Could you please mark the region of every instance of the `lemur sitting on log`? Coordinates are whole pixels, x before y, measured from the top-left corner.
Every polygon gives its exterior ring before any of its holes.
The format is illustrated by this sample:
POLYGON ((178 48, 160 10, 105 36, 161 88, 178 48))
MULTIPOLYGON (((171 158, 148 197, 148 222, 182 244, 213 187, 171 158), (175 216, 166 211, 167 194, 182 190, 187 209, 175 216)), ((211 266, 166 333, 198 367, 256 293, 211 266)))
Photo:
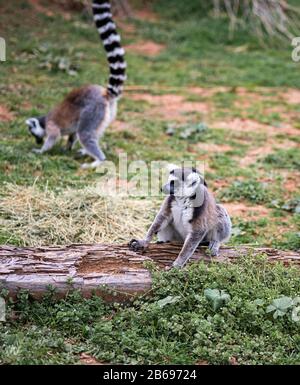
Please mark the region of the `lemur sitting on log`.
POLYGON ((231 221, 227 212, 223 206, 217 204, 213 196, 209 191, 205 181, 199 172, 193 168, 175 168, 170 171, 168 182, 163 186, 162 191, 167 195, 157 215, 149 229, 144 239, 140 240, 132 239, 129 244, 130 249, 137 251, 143 251, 149 244, 154 235, 157 235, 159 242, 166 242, 175 241, 183 242, 182 250, 173 264, 173 267, 183 267, 191 257, 197 247, 201 243, 207 243, 212 256, 217 256, 219 251, 220 245, 225 242, 230 238, 231 228, 231 221))
POLYGON ((89 155, 95 160, 91 163, 86 163, 82 165, 83 168, 96 167, 105 160, 105 156, 98 144, 100 138, 109 124, 115 119, 117 110, 117 102, 123 90, 123 84, 126 79, 126 64, 124 56, 125 52, 120 43, 121 39, 116 30, 116 26, 112 19, 111 8, 109 0, 93 0, 92 4, 95 23, 106 52, 110 70, 110 74, 108 84, 106 88, 96 85, 88 85, 74 90, 66 96, 63 101, 45 116, 35 118, 31 118, 26 120, 30 133, 35 137, 38 144, 46 140, 41 148, 32 150, 37 153, 43 153, 51 149, 60 137, 65 135, 69 136, 67 147, 70 150, 78 139, 82 146, 81 155, 89 155))

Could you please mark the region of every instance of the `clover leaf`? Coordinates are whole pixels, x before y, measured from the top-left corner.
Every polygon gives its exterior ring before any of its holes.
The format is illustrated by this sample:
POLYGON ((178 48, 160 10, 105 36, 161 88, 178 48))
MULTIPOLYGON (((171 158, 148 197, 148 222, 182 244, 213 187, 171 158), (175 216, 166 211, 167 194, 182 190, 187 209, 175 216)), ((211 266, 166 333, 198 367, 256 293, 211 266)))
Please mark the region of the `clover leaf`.
POLYGON ((230 300, 230 296, 225 291, 217 289, 205 289, 204 292, 204 294, 207 299, 211 304, 214 311, 218 310, 220 308, 230 300))

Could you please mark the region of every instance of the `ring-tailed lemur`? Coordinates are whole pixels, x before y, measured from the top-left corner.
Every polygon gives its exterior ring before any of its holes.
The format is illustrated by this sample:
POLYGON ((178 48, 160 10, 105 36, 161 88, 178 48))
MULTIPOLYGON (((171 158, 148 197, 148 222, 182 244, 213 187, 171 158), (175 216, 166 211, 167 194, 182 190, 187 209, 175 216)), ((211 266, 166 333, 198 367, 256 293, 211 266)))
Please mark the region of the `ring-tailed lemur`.
POLYGON ((96 167, 105 159, 105 155, 100 148, 98 142, 108 125, 115 119, 117 110, 117 101, 121 94, 123 89, 123 84, 126 79, 126 64, 124 56, 125 52, 120 43, 120 37, 116 30, 116 26, 112 19, 111 8, 109 0, 93 0, 92 4, 95 23, 106 52, 110 70, 110 74, 108 84, 106 89, 97 85, 92 85, 84 86, 69 93, 61 103, 45 116, 36 118, 32 118, 25 120, 30 132, 36 139, 36 143, 43 143, 44 138, 46 140, 41 149, 35 149, 34 152, 41 153, 50 150, 59 138, 65 135, 69 135, 67 149, 72 149, 73 145, 78 139, 82 146, 81 155, 89 155, 95 160, 90 164, 83 164, 82 168, 92 167, 96 167))
POLYGON ((192 255, 199 244, 208 243, 210 252, 212 256, 217 256, 219 251, 220 245, 225 242, 230 238, 231 228, 231 221, 227 212, 223 206, 217 204, 213 196, 209 191, 203 178, 197 170, 193 168, 176 168, 171 170, 167 184, 163 186, 162 191, 167 195, 154 221, 147 232, 145 239, 141 240, 134 239, 130 241, 129 246, 133 251, 142 251, 148 246, 153 236, 157 234, 159 242, 178 241, 183 243, 183 248, 173 264, 174 267, 183 267, 192 255))

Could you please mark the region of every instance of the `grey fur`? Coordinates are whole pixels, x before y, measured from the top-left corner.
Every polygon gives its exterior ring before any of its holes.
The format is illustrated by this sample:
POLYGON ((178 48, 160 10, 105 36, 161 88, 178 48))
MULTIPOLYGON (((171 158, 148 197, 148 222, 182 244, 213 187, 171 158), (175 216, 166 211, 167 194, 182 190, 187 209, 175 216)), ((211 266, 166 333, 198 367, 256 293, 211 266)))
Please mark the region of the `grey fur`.
POLYGON ((50 150, 61 137, 67 135, 68 141, 66 147, 70 151, 78 140, 82 146, 85 154, 94 158, 94 162, 82 165, 83 168, 96 167, 105 160, 105 156, 99 145, 99 140, 103 134, 106 128, 115 119, 117 104, 117 98, 108 98, 104 95, 105 91, 102 87, 94 85, 75 90, 56 108, 43 118, 45 122, 45 126, 40 125, 38 119, 34 118, 28 119, 26 122, 32 135, 34 135, 39 144, 45 137, 45 142, 41 149, 34 149, 34 153, 43 153, 50 150))
POLYGON ((105 119, 105 115, 107 106, 106 105, 103 97, 99 98, 95 99, 88 100, 85 108, 81 111, 77 134, 79 141, 83 147, 86 151, 86 153, 92 157, 97 161, 101 162, 105 160, 106 158, 99 145, 99 139, 103 134, 106 127, 104 125, 100 130, 99 127, 105 119))
POLYGON ((121 39, 116 29, 116 26, 112 19, 110 0, 93 0, 92 5, 95 24, 98 31, 106 52, 110 73, 108 84, 106 89, 96 85, 85 86, 74 90, 67 95, 63 102, 42 118, 33 118, 25 120, 31 133, 35 138, 38 144, 45 142, 41 149, 35 149, 34 152, 39 153, 43 153, 51 149, 61 136, 68 135, 67 150, 71 150, 78 139, 83 147, 82 154, 88 154, 95 160, 91 163, 82 164, 82 168, 96 167, 105 160, 105 156, 98 143, 105 130, 116 117, 117 107, 117 101, 122 93, 124 82, 126 79, 126 69, 125 52, 121 44, 121 39))
POLYGON ((48 135, 41 149, 32 149, 34 150, 31 150, 37 154, 42 154, 50 150, 55 144, 59 138, 59 136, 49 135, 48 135))
POLYGON ((203 179, 196 170, 188 169, 176 169, 171 171, 168 183, 163 187, 163 191, 170 195, 165 199, 157 215, 143 240, 132 239, 129 244, 130 249, 137 251, 145 249, 149 244, 156 233, 159 242, 183 242, 182 250, 173 264, 173 267, 183 267, 190 258, 200 243, 204 242, 209 244, 209 251, 212 256, 218 256, 220 246, 230 238, 231 226, 231 222, 228 214, 224 207, 215 203, 213 196, 209 192, 203 179), (184 192, 185 195, 178 194, 184 192))

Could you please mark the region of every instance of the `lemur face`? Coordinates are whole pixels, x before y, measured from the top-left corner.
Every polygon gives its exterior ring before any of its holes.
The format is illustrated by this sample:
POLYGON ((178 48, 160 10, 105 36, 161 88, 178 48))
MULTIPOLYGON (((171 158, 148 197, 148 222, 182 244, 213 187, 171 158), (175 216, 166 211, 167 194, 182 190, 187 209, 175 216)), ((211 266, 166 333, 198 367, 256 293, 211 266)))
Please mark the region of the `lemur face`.
POLYGON ((195 195, 199 185, 203 183, 203 179, 200 174, 196 169, 184 168, 176 168, 171 170, 169 176, 168 181, 162 188, 162 192, 167 195, 174 195, 180 197, 191 197, 195 195))
POLYGON ((31 134, 35 137, 37 144, 42 144, 43 142, 43 138, 45 135, 45 129, 44 122, 41 120, 43 119, 35 118, 31 118, 26 120, 26 123, 31 134))

